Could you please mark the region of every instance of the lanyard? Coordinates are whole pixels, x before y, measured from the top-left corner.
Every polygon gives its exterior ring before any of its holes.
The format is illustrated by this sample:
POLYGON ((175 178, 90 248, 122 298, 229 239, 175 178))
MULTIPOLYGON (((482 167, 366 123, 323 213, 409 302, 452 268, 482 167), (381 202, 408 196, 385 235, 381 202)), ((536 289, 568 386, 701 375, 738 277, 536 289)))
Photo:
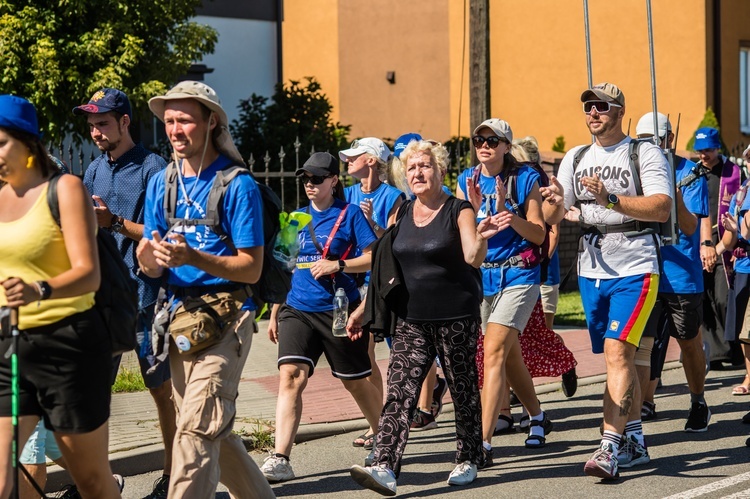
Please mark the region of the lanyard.
MULTIPOLYGON (((321 259, 326 259, 330 248, 331 243, 340 226, 343 221, 349 205, 347 204, 342 210, 333 227, 329 234, 328 239, 324 247, 321 247, 317 240, 314 230, 312 220, 307 226, 312 239, 312 241, 318 252, 321 252, 321 259)), ((352 247, 351 243, 350 245, 341 257, 341 259, 345 259, 348 255, 352 247)), ((308 205, 307 209, 308 215, 310 212, 310 208, 308 205)), ((334 278, 335 274, 331 274, 331 278, 334 278)))

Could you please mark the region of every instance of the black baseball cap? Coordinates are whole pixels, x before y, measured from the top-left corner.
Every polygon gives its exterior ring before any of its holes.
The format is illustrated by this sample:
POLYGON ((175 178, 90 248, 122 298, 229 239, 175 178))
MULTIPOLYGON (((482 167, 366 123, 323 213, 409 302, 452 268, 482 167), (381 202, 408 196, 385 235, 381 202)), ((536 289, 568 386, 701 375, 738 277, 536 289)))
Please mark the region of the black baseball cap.
POLYGON ((339 160, 327 152, 315 152, 310 157, 303 165, 300 169, 296 170, 295 175, 299 176, 307 172, 316 176, 324 176, 339 175, 340 170, 339 165, 339 160))

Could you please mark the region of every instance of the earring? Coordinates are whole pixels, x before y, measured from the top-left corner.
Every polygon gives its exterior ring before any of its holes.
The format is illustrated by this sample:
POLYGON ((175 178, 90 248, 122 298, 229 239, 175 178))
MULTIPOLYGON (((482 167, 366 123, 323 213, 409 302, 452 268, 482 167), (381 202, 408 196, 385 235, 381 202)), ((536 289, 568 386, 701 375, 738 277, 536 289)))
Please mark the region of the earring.
POLYGON ((29 156, 27 159, 26 167, 27 169, 31 169, 34 167, 35 161, 34 157, 33 156, 29 156))

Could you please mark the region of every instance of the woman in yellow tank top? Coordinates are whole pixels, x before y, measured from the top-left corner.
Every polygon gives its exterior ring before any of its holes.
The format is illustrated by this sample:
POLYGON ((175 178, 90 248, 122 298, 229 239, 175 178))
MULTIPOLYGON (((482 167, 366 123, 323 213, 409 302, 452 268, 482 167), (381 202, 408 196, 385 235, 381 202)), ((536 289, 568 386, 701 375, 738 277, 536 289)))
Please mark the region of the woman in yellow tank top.
MULTIPOLYGON (((94 294, 101 282, 95 238, 96 224, 88 193, 80 180, 72 175, 65 175, 58 183, 61 230, 51 216, 46 197, 48 180, 57 169, 48 157, 41 139, 34 107, 23 98, 0 94, 0 180, 5 183, 0 190, 0 305, 19 309, 19 415, 20 448, 42 416, 48 429, 53 430, 70 472, 83 497, 120 498, 108 461, 108 421, 110 400, 111 346, 98 313, 93 308, 94 294)), ((11 449, 12 443, 10 363, 1 354, 8 350, 11 339, 3 338, 0 342, 0 498, 9 497, 13 483, 11 449)))

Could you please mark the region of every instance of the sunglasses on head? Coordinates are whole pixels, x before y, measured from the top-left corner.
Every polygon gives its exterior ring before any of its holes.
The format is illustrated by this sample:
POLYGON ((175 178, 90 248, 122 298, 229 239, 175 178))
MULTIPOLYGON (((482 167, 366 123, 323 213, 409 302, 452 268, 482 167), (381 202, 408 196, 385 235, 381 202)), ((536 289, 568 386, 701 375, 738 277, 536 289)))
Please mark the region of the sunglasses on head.
POLYGON ((314 185, 319 185, 323 183, 326 179, 330 178, 330 176, 323 176, 313 175, 311 176, 305 175, 302 176, 302 181, 303 185, 309 183, 313 184, 314 185))
POLYGON ((494 149, 498 147, 501 142, 508 143, 507 141, 497 136, 493 136, 485 137, 477 135, 477 136, 472 137, 472 142, 475 148, 480 149, 486 141, 489 148, 494 149))
POLYGON ((608 113, 612 107, 623 107, 619 105, 605 101, 587 101, 583 103, 583 109, 585 114, 591 114, 591 112, 594 108, 599 114, 608 113))

